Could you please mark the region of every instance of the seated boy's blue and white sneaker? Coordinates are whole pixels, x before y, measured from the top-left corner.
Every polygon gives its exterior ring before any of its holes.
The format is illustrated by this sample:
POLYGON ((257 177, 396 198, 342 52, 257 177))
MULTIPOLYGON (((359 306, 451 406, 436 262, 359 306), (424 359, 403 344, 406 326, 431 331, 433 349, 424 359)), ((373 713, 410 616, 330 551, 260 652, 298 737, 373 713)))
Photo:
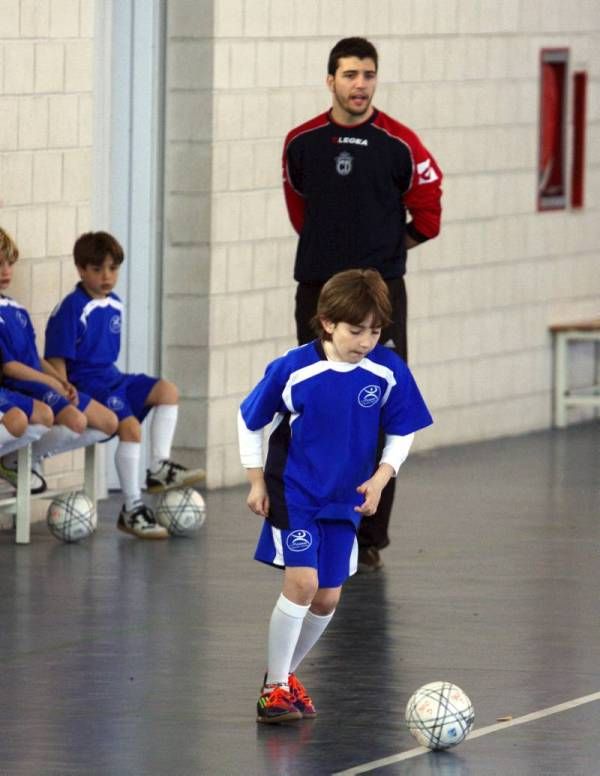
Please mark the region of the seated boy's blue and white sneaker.
MULTIPOLYGON (((16 490, 18 482, 18 471, 16 465, 13 465, 3 459, 0 459, 0 477, 10 483, 16 490)), ((34 468, 31 469, 30 482, 31 483, 30 492, 33 496, 47 491, 47 484, 41 473, 34 468)))
POLYGON ((168 490, 173 488, 189 486, 204 480, 206 475, 204 469, 188 469, 170 460, 163 460, 156 471, 147 470, 146 483, 146 488, 148 492, 153 493, 168 490))
POLYGON ((131 510, 126 510, 124 504, 120 512, 117 524, 117 528, 122 531, 142 539, 165 539, 170 536, 166 528, 158 524, 151 509, 141 502, 135 505, 131 510))

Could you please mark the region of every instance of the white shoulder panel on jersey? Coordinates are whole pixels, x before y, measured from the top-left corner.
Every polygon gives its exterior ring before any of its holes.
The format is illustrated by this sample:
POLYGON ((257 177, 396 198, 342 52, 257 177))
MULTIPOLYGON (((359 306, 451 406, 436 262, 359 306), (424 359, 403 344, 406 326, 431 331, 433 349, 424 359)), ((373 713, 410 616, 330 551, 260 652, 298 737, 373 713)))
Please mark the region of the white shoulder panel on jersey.
MULTIPOLYGON (((17 309, 26 311, 24 307, 13 299, 9 297, 0 298, 0 308, 7 308, 12 307, 17 309)), ((6 321, 2 317, 0 314, 0 323, 6 325, 6 321)))
POLYGON ((291 396, 293 386, 322 373, 332 368, 332 362, 325 360, 318 360, 291 373, 285 386, 282 393, 283 401, 290 412, 294 413, 295 409, 293 405, 291 396))
POLYGON ((361 367, 386 380, 388 386, 383 397, 380 405, 384 406, 392 389, 396 384, 396 380, 393 372, 390 368, 376 362, 366 357, 360 363, 361 367))
POLYGON ((0 298, 0 307, 13 307, 19 309, 25 309, 22 305, 15 300, 9 297, 0 298))
POLYGON ((80 321, 85 327, 87 324, 87 319, 93 312, 95 310, 99 308, 111 307, 120 312, 123 310, 123 303, 110 297, 108 297, 101 299, 93 299, 84 306, 80 317, 80 321))

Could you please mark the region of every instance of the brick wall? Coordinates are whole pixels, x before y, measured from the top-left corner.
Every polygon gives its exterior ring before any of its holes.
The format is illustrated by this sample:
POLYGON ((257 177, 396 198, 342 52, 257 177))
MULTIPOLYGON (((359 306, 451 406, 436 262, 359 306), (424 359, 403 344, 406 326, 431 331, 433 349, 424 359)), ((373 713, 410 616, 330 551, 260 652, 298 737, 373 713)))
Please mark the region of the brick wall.
POLYGON ((205 465, 209 369, 209 301, 211 279, 210 236, 212 165, 213 43, 212 2, 186 0, 167 4, 167 32, 165 158, 163 319, 165 323, 162 346, 163 373, 177 383, 181 397, 179 422, 175 441, 177 459, 192 466, 205 465))
MULTIPOLYGON (((43 351, 43 333, 48 314, 64 293, 72 287, 76 278, 71 256, 73 242, 79 233, 90 227, 90 184, 92 133, 92 61, 94 0, 0 0, 0 224, 12 234, 20 247, 20 257, 9 293, 28 308, 36 328, 39 349, 43 351)), ((61 487, 80 480, 81 453, 55 457, 45 464, 50 483, 61 487)))
MULTIPOLYGON (((209 109, 196 99, 172 121, 183 133, 200 133, 210 162, 210 192, 203 213, 210 212, 209 225, 179 213, 202 232, 196 280, 206 284, 196 295, 208 319, 206 356, 198 360, 198 371, 208 365, 206 452, 210 485, 234 484, 244 478, 238 462, 235 417, 240 398, 256 382, 268 360, 294 344, 292 267, 296 241, 284 209, 279 170, 282 139, 290 128, 330 105, 324 82, 327 53, 336 40, 348 34, 366 34, 380 47, 380 81, 376 104, 416 130, 446 171, 443 236, 410 253, 408 278, 410 362, 438 422, 418 437, 417 449, 544 428, 550 424, 551 358, 548 322, 597 312, 600 287, 599 259, 600 7, 586 0, 534 2, 515 0, 482 3, 451 0, 329 0, 217 0, 210 4, 212 33, 201 22, 192 2, 170 4, 170 18, 179 17, 179 50, 194 51, 202 41, 212 53, 214 91, 209 109), (572 68, 589 70, 587 204, 583 211, 536 212, 539 50, 551 46, 570 46, 572 68)), ((183 75, 186 66, 183 55, 178 61, 183 75)))
MULTIPOLYGON (((418 436, 421 448, 547 427, 550 417, 550 344, 546 324, 557 319, 597 312, 600 281, 598 266, 600 179, 600 9, 586 0, 467 2, 448 0, 302 0, 176 0, 168 4, 167 56, 163 362, 165 374, 175 378, 183 392, 177 452, 195 464, 199 450, 206 459, 210 487, 233 484, 244 478, 238 462, 235 417, 240 398, 256 382, 268 361, 294 343, 292 266, 296 241, 284 210, 279 167, 282 140, 288 129, 330 104, 324 82, 327 51, 340 36, 359 33, 370 35, 381 51, 380 83, 376 104, 418 131, 446 171, 443 236, 409 255, 410 362, 437 419, 436 426, 418 436), (539 50, 549 46, 570 46, 571 68, 589 71, 586 206, 581 212, 535 212, 539 50)), ((48 311, 76 279, 69 254, 76 235, 89 227, 92 90, 93 0, 1 0, 0 11, 0 220, 17 237, 22 253, 12 292, 31 310, 40 338, 48 311)), ((56 459, 47 465, 56 478, 70 478, 78 461, 56 459)), ((582 351, 577 359, 581 373, 588 367, 582 351)))

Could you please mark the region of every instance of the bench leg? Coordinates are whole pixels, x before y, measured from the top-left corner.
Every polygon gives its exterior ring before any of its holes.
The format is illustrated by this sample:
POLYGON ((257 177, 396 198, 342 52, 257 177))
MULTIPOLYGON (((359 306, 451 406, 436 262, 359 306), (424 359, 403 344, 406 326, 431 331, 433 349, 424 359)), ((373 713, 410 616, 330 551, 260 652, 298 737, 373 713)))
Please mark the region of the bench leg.
MULTIPOLYGON (((593 342, 594 348, 594 377, 595 394, 598 395, 600 394, 600 341, 597 340, 593 342)), ((594 417, 597 418, 600 406, 600 402, 594 407, 594 417)))
POLYGON ((97 486, 96 467, 96 444, 89 445, 85 448, 84 467, 84 492, 95 505, 96 503, 97 486))
POLYGON ((31 445, 29 444, 19 449, 18 454, 18 471, 16 505, 16 544, 26 544, 30 543, 31 501, 30 495, 31 481, 31 466, 32 462, 31 449, 31 445))
POLYGON ((556 333, 554 341, 554 425, 559 428, 563 428, 567 425, 565 397, 568 389, 567 382, 567 353, 568 339, 564 333, 556 333))

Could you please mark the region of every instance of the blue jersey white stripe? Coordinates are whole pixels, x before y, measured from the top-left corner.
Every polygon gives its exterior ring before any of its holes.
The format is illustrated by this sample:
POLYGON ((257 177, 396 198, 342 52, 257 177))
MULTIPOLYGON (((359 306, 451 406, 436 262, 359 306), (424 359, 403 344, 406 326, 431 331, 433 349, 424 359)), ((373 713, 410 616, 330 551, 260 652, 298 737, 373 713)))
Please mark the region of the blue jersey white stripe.
POLYGON ((65 360, 69 379, 75 384, 84 384, 91 387, 90 392, 97 381, 99 388, 118 378, 120 373, 115 364, 119 356, 123 314, 123 304, 116 294, 112 293, 104 298, 92 298, 79 283, 53 311, 47 323, 45 354, 46 358, 61 358, 65 360))
MULTIPOLYGON (((35 332, 29 315, 26 309, 12 298, 5 296, 0 296, 0 356, 3 363, 17 361, 41 372, 41 363, 37 349, 35 332)), ((13 382, 8 378, 3 378, 3 384, 9 387, 13 382)))
POLYGON ((389 435, 406 436, 430 424, 432 420, 408 367, 393 351, 379 345, 364 359, 357 364, 327 361, 320 342, 316 341, 290 351, 269 365, 262 380, 242 403, 240 424, 246 425, 240 434, 243 458, 245 443, 249 449, 247 460, 256 463, 256 443, 250 437, 276 418, 271 430, 265 473, 271 506, 269 518, 274 525, 284 529, 295 524, 292 514, 311 511, 323 518, 343 515, 354 520, 353 507, 361 502, 362 496, 356 493, 356 488, 373 474, 379 431, 389 435))
POLYGON ((111 296, 101 299, 92 299, 84 306, 79 319, 81 323, 84 327, 87 326, 88 318, 93 314, 95 310, 99 309, 103 310, 108 307, 118 311, 122 316, 123 310, 123 303, 118 298, 111 296))

